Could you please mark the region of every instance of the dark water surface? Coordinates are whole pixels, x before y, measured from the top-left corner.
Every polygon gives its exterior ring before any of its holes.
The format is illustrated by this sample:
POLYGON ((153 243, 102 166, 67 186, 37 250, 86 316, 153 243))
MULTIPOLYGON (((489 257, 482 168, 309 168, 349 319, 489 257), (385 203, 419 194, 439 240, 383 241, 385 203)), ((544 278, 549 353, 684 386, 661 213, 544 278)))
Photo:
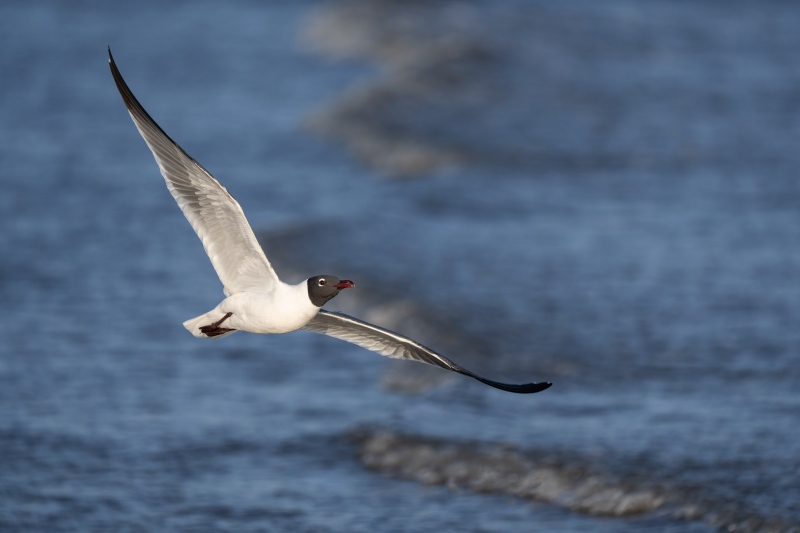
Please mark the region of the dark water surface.
POLYGON ((0 357, 0 531, 715 531, 800 531, 800 8, 789 2, 481 2, 340 2, 68 4, 7 2, 0 5, 0 224, 0 294, 5 310, 0 357), (217 304, 222 289, 195 236, 166 191, 155 164, 126 114, 107 69, 107 44, 134 92, 164 129, 223 182, 240 201, 280 274, 292 283, 325 271, 356 280, 359 288, 331 305, 417 337, 474 370, 511 382, 551 380, 554 388, 532 397, 515 396, 414 363, 397 364, 336 340, 304 333, 272 337, 238 334, 218 342, 199 342, 179 324, 217 304))

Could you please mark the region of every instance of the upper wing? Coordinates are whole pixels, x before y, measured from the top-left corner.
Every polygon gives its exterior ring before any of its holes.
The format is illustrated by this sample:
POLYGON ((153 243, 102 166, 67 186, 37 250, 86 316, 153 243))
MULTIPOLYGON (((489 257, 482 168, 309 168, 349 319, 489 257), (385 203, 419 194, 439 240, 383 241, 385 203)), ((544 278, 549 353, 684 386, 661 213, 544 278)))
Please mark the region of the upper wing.
POLYGON ((258 288, 264 290, 278 282, 278 278, 257 241, 239 204, 216 179, 167 135, 149 115, 136 99, 121 76, 109 49, 109 64, 118 89, 134 123, 153 154, 170 191, 179 206, 201 240, 214 268, 223 284, 226 295, 258 288))
POLYGON ((391 331, 357 319, 345 314, 327 311, 320 309, 319 313, 302 329, 338 338, 388 357, 413 360, 437 366, 469 376, 498 389, 518 393, 533 393, 542 391, 551 386, 549 382, 532 383, 519 385, 501 383, 486 379, 463 368, 430 349, 408 338, 391 331))

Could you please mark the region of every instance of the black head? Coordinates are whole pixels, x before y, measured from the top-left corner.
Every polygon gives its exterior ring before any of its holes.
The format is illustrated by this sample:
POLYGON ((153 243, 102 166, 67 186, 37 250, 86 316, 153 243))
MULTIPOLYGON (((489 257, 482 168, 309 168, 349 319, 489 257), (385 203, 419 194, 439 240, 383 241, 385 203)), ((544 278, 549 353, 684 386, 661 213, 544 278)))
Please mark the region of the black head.
POLYGON ((349 280, 341 280, 335 276, 327 275, 322 275, 309 278, 307 282, 309 298, 314 305, 321 308, 325 303, 337 295, 342 289, 355 287, 355 284, 349 280))

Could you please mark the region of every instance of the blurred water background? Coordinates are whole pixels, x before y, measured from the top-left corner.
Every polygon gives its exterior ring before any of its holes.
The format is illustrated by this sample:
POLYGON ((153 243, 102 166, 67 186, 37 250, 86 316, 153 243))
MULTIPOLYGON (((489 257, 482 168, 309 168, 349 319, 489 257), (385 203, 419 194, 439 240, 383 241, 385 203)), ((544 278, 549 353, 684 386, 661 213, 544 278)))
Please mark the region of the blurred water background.
POLYGON ((88 531, 383 531, 800 531, 800 6, 792 2, 614 0, 603 2, 345 0, 277 2, 7 2, 0 3, 0 297, 4 306, 0 358, 0 531, 88 531), (413 336, 487 377, 514 382, 553 380, 553 388, 535 396, 514 396, 423 365, 390 361, 345 343, 305 333, 272 337, 238 334, 218 342, 198 341, 180 323, 217 305, 222 289, 198 241, 167 192, 152 158, 127 115, 107 69, 107 44, 135 94, 163 128, 237 196, 282 277, 292 282, 329 271, 359 284, 330 305, 413 336))

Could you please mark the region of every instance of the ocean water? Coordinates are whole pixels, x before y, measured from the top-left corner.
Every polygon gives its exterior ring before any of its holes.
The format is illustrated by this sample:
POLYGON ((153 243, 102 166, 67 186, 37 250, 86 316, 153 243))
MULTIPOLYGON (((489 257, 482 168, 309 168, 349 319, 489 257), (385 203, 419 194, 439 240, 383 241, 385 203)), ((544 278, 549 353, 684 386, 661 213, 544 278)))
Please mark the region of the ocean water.
POLYGON ((349 0, 334 2, 72 4, 7 2, 0 5, 0 181, 0 292, 5 314, 0 356, 0 531, 676 531, 800 531, 800 59, 800 9, 790 2, 534 2, 349 0), (408 334, 485 376, 511 382, 554 381, 552 389, 529 397, 502 393, 469 379, 413 363, 390 361, 348 344, 307 333, 268 337, 240 333, 216 342, 195 340, 180 323, 217 305, 223 292, 200 244, 168 194, 156 165, 125 111, 107 68, 108 45, 132 90, 164 130, 216 176, 240 202, 280 275, 291 282, 328 271, 358 284, 328 305, 408 334))

